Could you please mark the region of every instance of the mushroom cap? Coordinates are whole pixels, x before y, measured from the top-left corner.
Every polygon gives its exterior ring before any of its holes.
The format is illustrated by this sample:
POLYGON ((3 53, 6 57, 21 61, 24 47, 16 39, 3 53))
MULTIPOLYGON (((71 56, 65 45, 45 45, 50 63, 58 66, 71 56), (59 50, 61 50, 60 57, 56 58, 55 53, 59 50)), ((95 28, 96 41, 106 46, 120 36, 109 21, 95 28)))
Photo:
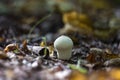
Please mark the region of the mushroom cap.
POLYGON ((54 47, 57 49, 65 50, 66 49, 72 49, 73 45, 73 41, 68 37, 63 35, 59 37, 55 40, 54 45, 54 47))

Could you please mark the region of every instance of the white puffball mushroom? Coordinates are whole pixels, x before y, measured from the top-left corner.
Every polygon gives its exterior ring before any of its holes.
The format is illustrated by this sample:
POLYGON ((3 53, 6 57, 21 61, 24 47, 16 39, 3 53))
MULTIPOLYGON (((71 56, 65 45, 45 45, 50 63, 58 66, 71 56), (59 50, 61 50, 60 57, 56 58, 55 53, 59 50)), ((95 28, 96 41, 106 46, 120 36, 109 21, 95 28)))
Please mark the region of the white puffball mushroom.
POLYGON ((59 59, 65 60, 69 60, 72 54, 72 51, 73 43, 72 39, 67 36, 61 35, 63 36, 58 37, 54 42, 54 46, 56 51, 57 51, 57 55, 59 59))

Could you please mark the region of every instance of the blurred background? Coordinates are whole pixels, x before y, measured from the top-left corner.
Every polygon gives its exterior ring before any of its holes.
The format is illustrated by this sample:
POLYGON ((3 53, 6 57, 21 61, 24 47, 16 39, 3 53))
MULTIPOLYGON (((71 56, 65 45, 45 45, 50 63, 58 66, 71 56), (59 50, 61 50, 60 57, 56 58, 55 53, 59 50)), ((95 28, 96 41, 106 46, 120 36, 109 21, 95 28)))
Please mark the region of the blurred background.
POLYGON ((84 35, 88 37, 94 37, 104 41, 120 41, 120 0, 0 0, 0 41, 4 41, 7 37, 7 39, 11 39, 11 38, 15 40, 17 39, 23 39, 27 38, 25 36, 31 35, 28 37, 32 37, 44 36, 48 37, 48 39, 49 41, 51 40, 49 37, 53 38, 52 37, 56 35, 65 34, 71 35, 75 34, 80 35, 84 35))

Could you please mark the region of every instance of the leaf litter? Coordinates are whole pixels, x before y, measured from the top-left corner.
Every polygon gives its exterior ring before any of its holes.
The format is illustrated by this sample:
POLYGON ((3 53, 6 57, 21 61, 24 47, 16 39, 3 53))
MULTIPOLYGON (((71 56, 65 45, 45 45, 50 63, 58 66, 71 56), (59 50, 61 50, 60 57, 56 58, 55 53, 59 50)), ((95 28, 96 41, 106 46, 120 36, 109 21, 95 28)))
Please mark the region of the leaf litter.
MULTIPOLYGON (((100 3, 101 4, 97 5, 99 3, 94 0, 91 1, 94 1, 89 4, 87 4, 83 1, 81 2, 85 4, 80 6, 83 8, 83 13, 79 13, 79 11, 74 11, 76 10, 65 12, 54 12, 47 16, 46 15, 48 14, 44 14, 45 17, 42 19, 38 15, 27 17, 24 15, 18 18, 17 19, 15 15, 5 16, 0 16, 0 79, 3 80, 119 80, 120 78, 120 50, 119 23, 119 19, 115 17, 111 17, 111 11, 105 12, 109 7, 108 3, 104 3, 104 7, 102 6, 103 0, 99 1, 100 3), (73 40, 74 44, 74 46, 72 50, 72 57, 68 60, 62 60, 58 59, 57 54, 53 46, 53 43, 56 38, 62 34, 64 34, 68 36, 73 40), (97 8, 99 8, 101 12, 97 12, 97 8), (111 19, 110 20, 108 24, 107 19, 111 19), (88 8, 89 6, 89 11, 86 7, 88 8), (105 27, 108 25, 110 27, 105 27), (100 9, 102 8, 103 10, 100 9), (98 13, 97 15, 95 14, 98 13), (32 28, 30 27, 33 26, 32 28)), ((64 2, 64 0, 61 0, 57 2, 64 2)), ((26 9, 31 10, 28 6, 26 9)), ((59 9, 63 9, 62 5, 59 9)), ((62 3, 58 4, 61 5, 62 3)), ((32 3, 27 3, 30 4, 32 3)))

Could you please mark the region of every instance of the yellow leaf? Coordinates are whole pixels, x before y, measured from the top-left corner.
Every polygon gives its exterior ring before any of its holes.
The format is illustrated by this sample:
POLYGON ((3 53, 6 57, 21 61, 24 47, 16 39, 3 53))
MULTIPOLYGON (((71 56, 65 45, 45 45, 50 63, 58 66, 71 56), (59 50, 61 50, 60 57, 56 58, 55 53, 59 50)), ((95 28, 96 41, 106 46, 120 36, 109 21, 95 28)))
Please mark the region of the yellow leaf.
POLYGON ((120 69, 112 69, 110 72, 110 77, 114 79, 112 80, 120 80, 120 69))
MULTIPOLYGON (((79 32, 80 33, 89 35, 93 34, 92 24, 90 19, 89 18, 86 14, 75 12, 77 11, 71 11, 73 12, 64 13, 63 16, 63 21, 65 24, 69 24, 71 28, 72 26, 73 29, 71 30, 75 30, 79 32)), ((67 27, 66 25, 65 27, 67 27)))
POLYGON ((109 2, 108 2, 104 0, 91 0, 91 4, 93 7, 99 9, 97 8, 101 8, 105 9, 110 7, 110 6, 109 2))
POLYGON ((80 71, 74 70, 73 70, 69 78, 69 80, 88 80, 86 75, 79 72, 80 71))
POLYGON ((51 44, 51 46, 48 46, 48 47, 50 54, 52 54, 54 50, 54 48, 51 44))

